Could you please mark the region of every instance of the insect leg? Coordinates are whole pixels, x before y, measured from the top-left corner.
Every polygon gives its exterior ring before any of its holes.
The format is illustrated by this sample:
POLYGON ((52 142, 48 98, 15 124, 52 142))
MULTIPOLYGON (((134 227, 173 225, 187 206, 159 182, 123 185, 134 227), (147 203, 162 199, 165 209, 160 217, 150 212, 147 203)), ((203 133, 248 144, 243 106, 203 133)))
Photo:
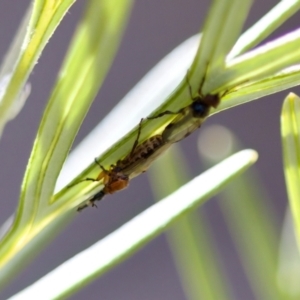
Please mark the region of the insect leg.
POLYGON ((74 186, 82 182, 86 181, 90 181, 95 182, 100 180, 93 178, 86 178, 84 179, 83 179, 67 186, 67 188, 73 187, 74 186))
MULTIPOLYGON (((199 87, 198 92, 201 97, 203 97, 202 92, 202 88, 206 78, 208 66, 208 62, 206 66, 205 72, 201 80, 199 87)), ((193 97, 192 87, 190 83, 189 73, 189 69, 188 68, 186 75, 186 81, 189 88, 189 93, 192 100, 196 97, 193 97)))
POLYGON ((155 119, 161 117, 165 115, 176 115, 180 113, 181 113, 182 109, 176 112, 168 111, 168 110, 161 113, 155 116, 149 117, 146 118, 148 119, 155 119))
POLYGON ((108 172, 100 163, 97 159, 96 157, 94 160, 97 165, 105 172, 108 172))
MULTIPOLYGON (((235 92, 235 88, 237 87, 230 88, 228 87, 220 96, 220 98, 222 98, 228 94, 233 93, 235 92)), ((248 80, 250 79, 247 79, 243 81, 238 84, 238 86, 242 85, 250 81, 248 80)))
MULTIPOLYGON (((167 110, 163 112, 151 117, 147 117, 147 119, 154 119, 159 118, 165 115, 177 115, 183 113, 184 113, 184 108, 183 108, 176 112, 174 112, 167 110)), ((189 88, 189 92, 191 99, 195 99, 193 97, 192 88, 190 84, 189 77, 189 70, 187 70, 186 79, 189 88)), ((200 83, 202 87, 204 81, 200 83)))
POLYGON ((132 149, 130 153, 130 157, 131 157, 135 150, 138 144, 141 132, 142 124, 142 123, 144 119, 142 118, 140 121, 138 129, 138 133, 134 143, 132 149))
POLYGON ((207 74, 208 70, 209 62, 207 61, 204 74, 202 78, 201 82, 199 86, 198 92, 201 97, 203 97, 202 90, 202 88, 206 79, 207 74))
POLYGON ((69 188, 74 186, 82 182, 86 181, 90 181, 95 182, 99 181, 105 176, 103 175, 109 173, 109 171, 108 171, 101 165, 100 164, 97 159, 96 157, 95 159, 95 163, 104 171, 100 173, 97 178, 89 178, 89 177, 78 181, 74 183, 67 186, 69 188), (102 174, 103 172, 104 174, 102 174))
POLYGON ((79 212, 88 207, 88 206, 97 207, 97 205, 93 202, 102 200, 106 193, 102 190, 101 190, 92 197, 85 203, 84 204, 79 206, 77 209, 78 213, 79 212))

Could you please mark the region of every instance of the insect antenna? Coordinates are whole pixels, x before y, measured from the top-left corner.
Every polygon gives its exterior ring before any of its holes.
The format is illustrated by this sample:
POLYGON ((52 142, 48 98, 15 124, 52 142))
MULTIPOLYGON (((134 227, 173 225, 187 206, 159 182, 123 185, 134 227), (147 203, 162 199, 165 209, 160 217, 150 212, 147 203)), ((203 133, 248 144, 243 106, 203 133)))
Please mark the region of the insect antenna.
POLYGON ((73 183, 67 186, 67 188, 73 187, 74 186, 85 181, 91 181, 93 182, 100 181, 94 178, 88 178, 90 177, 86 178, 85 178, 76 182, 73 183))
MULTIPOLYGON (((67 186, 67 188, 73 187, 74 186, 80 183, 87 181, 97 182, 101 180, 103 177, 104 176, 99 176, 96 178, 92 178, 88 177, 81 180, 75 182, 67 186)), ((109 173, 108 172, 99 162, 96 157, 94 160, 97 165, 102 169, 105 174, 109 173)))

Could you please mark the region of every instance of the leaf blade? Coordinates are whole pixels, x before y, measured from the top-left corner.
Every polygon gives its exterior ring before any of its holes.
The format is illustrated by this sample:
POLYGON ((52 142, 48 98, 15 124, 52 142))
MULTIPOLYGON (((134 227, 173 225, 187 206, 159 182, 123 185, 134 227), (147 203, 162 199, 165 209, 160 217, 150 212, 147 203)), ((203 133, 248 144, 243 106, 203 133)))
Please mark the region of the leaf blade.
POLYGON ((108 236, 84 251, 78 254, 51 272, 29 287, 9 299, 14 300, 27 298, 30 299, 42 291, 45 299, 62 299, 67 296, 69 296, 84 285, 108 270, 156 236, 162 232, 165 228, 181 216, 195 208, 200 204, 204 203, 207 199, 221 189, 230 180, 244 171, 256 161, 257 157, 257 153, 252 150, 244 150, 234 155, 197 177, 181 188, 158 203, 149 208, 108 236), (94 260, 95 254, 100 259, 94 260), (58 278, 64 278, 59 281, 58 278))

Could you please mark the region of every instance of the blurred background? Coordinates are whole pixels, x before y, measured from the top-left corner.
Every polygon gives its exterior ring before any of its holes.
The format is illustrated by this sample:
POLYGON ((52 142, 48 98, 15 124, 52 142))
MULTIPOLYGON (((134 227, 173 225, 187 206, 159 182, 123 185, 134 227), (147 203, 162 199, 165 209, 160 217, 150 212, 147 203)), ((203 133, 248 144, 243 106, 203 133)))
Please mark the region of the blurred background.
MULTIPOLYGON (((211 1, 184 0, 163 1, 155 0, 138 0, 135 4, 117 56, 109 73, 76 138, 75 145, 83 139, 94 127, 143 76, 162 58, 182 42, 199 31, 211 1)), ((1 199, 0 220, 1 224, 16 210, 22 179, 41 116, 69 42, 84 7, 85 1, 77 0, 46 47, 30 78, 32 92, 25 106, 17 118, 8 124, 2 137, 0 151, 0 181, 1 199)), ((261 182, 267 189, 275 209, 277 227, 282 225, 287 199, 282 167, 282 158, 280 134, 280 113, 283 100, 289 91, 285 91, 215 115, 204 124, 202 129, 180 143, 187 160, 187 167, 192 178, 201 173, 207 166, 200 161, 197 148, 199 136, 213 125, 217 124, 225 126, 236 135, 245 148, 253 148, 259 152, 259 160, 255 166, 258 170, 261 182)), ((105 199, 97 209, 88 209, 78 215, 72 223, 24 270, 0 296, 4 299, 30 284, 67 259, 102 238, 154 203, 154 197, 146 174, 131 181, 129 188, 105 199)), ((120 299, 163 299, 186 300, 165 236, 161 235, 131 257, 70 298, 73 299, 103 299, 107 300, 120 299)), ((236 299, 251 300, 254 296, 245 278, 245 274, 226 228, 217 204, 218 198, 207 202, 201 209, 210 221, 218 246, 225 255, 225 268, 236 299)), ((2 0, 0 4, 0 58, 4 55, 16 31, 20 21, 30 1, 20 1, 2 0)), ((255 22, 277 3, 271 0, 255 1, 246 24, 246 28, 255 22)), ((269 39, 280 36, 299 26, 299 14, 293 17, 276 31, 269 39)), ((299 94, 300 88, 293 88, 292 91, 299 94)))

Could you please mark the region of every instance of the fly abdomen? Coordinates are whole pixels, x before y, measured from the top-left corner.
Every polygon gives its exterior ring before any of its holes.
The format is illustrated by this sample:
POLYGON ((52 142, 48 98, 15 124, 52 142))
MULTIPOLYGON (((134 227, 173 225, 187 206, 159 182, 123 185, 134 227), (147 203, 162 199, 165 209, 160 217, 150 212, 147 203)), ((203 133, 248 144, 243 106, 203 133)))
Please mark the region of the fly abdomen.
POLYGON ((140 145, 140 156, 137 150, 137 155, 142 157, 143 158, 147 158, 151 156, 157 149, 161 147, 164 143, 163 139, 161 135, 156 135, 150 138, 140 145))

